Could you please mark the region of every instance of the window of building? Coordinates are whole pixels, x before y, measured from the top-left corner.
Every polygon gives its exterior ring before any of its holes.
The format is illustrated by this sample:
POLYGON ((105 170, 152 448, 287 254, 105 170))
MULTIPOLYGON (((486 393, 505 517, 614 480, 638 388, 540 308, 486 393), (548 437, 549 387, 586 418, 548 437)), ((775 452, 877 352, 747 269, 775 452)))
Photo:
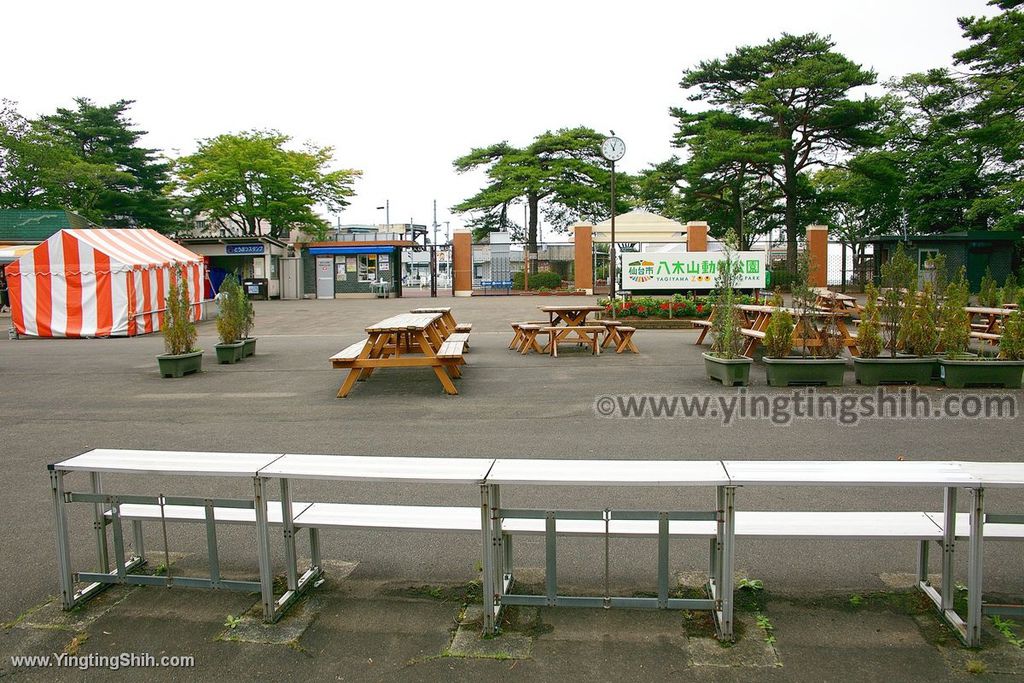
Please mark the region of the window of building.
POLYGON ((377 279, 377 254, 362 254, 358 256, 358 278, 359 282, 375 282, 377 279))

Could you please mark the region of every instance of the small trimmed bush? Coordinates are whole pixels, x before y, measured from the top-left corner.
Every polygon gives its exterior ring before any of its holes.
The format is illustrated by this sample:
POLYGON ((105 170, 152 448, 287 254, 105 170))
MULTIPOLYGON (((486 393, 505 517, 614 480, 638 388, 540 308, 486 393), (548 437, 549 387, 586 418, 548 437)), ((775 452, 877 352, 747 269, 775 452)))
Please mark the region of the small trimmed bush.
POLYGON ((860 324, 858 328, 858 349, 862 358, 877 358, 881 353, 883 346, 883 342, 881 334, 880 315, 877 300, 878 293, 873 284, 869 284, 866 289, 867 300, 862 315, 860 324))
POLYGON ((223 280, 218 293, 219 309, 216 324, 219 336, 222 344, 233 344, 242 338, 243 328, 245 324, 243 308, 244 304, 243 299, 247 299, 237 279, 232 275, 228 275, 223 280))
POLYGON ((940 323, 943 329, 940 334, 940 343, 947 358, 953 359, 966 353, 970 339, 970 316, 963 308, 968 305, 970 294, 969 286, 965 275, 965 270, 962 266, 957 277, 947 286, 940 317, 940 323))
POLYGON ((169 289, 166 301, 163 332, 166 351, 168 355, 180 355, 196 351, 197 331, 192 318, 192 306, 190 300, 188 281, 182 269, 178 268, 169 289))
POLYGON ((1008 360, 1024 360, 1024 314, 1021 310, 1017 310, 1008 318, 1003 331, 1000 343, 1000 353, 1002 357, 1008 360))
MULTIPOLYGON (((529 277, 529 289, 534 290, 546 289, 551 290, 560 288, 562 283, 561 277, 558 273, 546 271, 531 273, 529 277)), ((521 271, 513 274, 513 289, 522 290, 524 283, 524 275, 521 271)))

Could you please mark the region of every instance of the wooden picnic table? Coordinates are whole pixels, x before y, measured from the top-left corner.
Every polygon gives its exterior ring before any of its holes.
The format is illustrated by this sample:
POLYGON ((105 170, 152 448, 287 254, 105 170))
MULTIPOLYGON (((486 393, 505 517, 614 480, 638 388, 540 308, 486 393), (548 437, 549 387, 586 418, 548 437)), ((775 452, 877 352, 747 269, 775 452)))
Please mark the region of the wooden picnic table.
POLYGON ((815 288, 816 296, 814 304, 816 308, 832 310, 839 312, 859 313, 861 309, 855 297, 832 291, 825 288, 815 288))
POLYGON ((451 377, 462 376, 458 366, 464 364, 462 356, 463 343, 457 343, 458 349, 446 349, 452 344, 446 341, 449 332, 443 321, 443 313, 412 313, 395 315, 365 328, 368 336, 366 342, 357 342, 330 359, 334 368, 348 369, 349 373, 338 392, 338 398, 346 397, 356 381, 368 379, 376 369, 384 367, 431 367, 447 394, 454 395, 458 393, 451 377))
MULTIPOLYGON (((793 342, 794 348, 805 346, 815 355, 823 345, 823 340, 820 335, 805 340, 800 334, 803 327, 800 323, 805 313, 795 308, 752 304, 739 304, 734 306, 734 310, 740 318, 741 332, 747 339, 742 354, 747 357, 752 357, 757 347, 763 340, 772 315, 777 311, 788 311, 794 320, 793 342)), ((854 356, 859 356, 856 337, 852 335, 846 321, 853 313, 853 309, 833 310, 816 308, 807 312, 807 316, 814 319, 826 317, 834 317, 837 331, 842 339, 842 345, 854 356)), ((701 343, 710 327, 708 325, 699 336, 697 342, 701 343)), ((713 308, 709 321, 716 315, 717 310, 713 308)))
MULTIPOLYGON (((597 305, 554 305, 550 306, 539 306, 538 308, 549 315, 549 327, 559 326, 568 328, 587 327, 586 318, 591 313, 603 312, 606 307, 597 305)), ((563 340, 574 330, 567 328, 564 332, 558 333, 556 338, 552 339, 552 343, 563 340)), ((591 340, 576 329, 576 335, 581 343, 590 344, 591 340)))

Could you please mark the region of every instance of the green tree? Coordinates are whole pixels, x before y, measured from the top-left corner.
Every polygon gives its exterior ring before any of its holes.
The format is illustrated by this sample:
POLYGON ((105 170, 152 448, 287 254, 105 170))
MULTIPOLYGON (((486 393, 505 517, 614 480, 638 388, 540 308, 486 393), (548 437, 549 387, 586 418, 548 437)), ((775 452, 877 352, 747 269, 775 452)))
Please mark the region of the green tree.
POLYGON ((908 230, 912 233, 927 233, 969 229, 984 230, 991 226, 992 212, 971 211, 989 197, 992 180, 988 177, 991 156, 972 138, 970 112, 971 93, 969 85, 944 69, 934 69, 927 72, 910 74, 887 83, 891 96, 885 100, 886 147, 895 157, 905 176, 901 202, 906 208, 908 230))
POLYGON ((785 201, 784 223, 787 235, 787 260, 790 270, 796 269, 801 174, 815 166, 838 162, 841 154, 878 142, 873 125, 880 114, 877 100, 866 96, 859 100, 850 99, 851 90, 875 83, 875 72, 864 69, 833 49, 836 45, 828 38, 812 33, 798 36, 787 34, 761 45, 740 47, 724 58, 701 62, 697 67, 684 72, 680 87, 697 90, 688 96, 690 101, 706 102, 755 125, 748 138, 767 143, 769 137, 777 145, 770 161, 761 161, 759 170, 777 186, 785 201))
POLYGON ((810 175, 809 179, 814 191, 814 221, 829 226, 831 233, 854 250, 854 264, 864 256, 866 244, 860 240, 876 235, 902 233, 905 223, 901 192, 903 188, 904 175, 893 154, 882 150, 872 150, 860 154, 851 159, 846 167, 830 167, 819 170, 810 175))
MULTIPOLYGON (((505 141, 473 150, 452 162, 459 174, 483 168, 488 182, 478 193, 453 207, 453 211, 473 214, 468 223, 477 234, 502 229, 509 230, 519 239, 525 239, 530 250, 536 250, 538 221, 542 210, 547 221, 560 231, 577 219, 601 220, 609 215, 610 197, 610 169, 598 151, 604 137, 590 128, 576 127, 543 132, 524 148, 514 147, 505 141), (508 217, 510 207, 523 204, 527 207, 527 224, 524 231, 508 217)), ((632 194, 629 176, 616 172, 618 202, 617 212, 629 207, 625 198, 632 194)))
POLYGON ((1024 90, 1021 86, 1024 81, 1024 15, 1019 8, 1024 5, 1023 0, 991 0, 989 4, 1004 11, 992 17, 965 17, 958 20, 964 35, 973 45, 955 54, 956 63, 970 68, 969 80, 977 99, 971 109, 973 139, 993 156, 990 191, 986 196, 975 199, 969 212, 969 217, 988 216, 996 229, 1019 229, 1024 226, 1024 90))
POLYGON ((75 98, 75 108, 59 108, 55 114, 43 116, 33 124, 42 133, 72 152, 76 162, 58 165, 54 172, 58 176, 57 188, 51 187, 51 195, 62 185, 69 188, 66 196, 57 198, 64 204, 76 209, 101 224, 114 227, 147 227, 166 231, 172 227, 168 189, 172 164, 161 156, 157 150, 142 147, 140 143, 146 132, 135 128, 128 115, 133 100, 120 100, 109 105, 96 105, 89 98, 75 98))
POLYGON ((719 110, 692 114, 680 108, 671 108, 671 115, 677 119, 678 128, 672 144, 688 151, 690 157, 680 168, 683 183, 681 208, 689 215, 697 215, 717 227, 716 234, 728 229, 735 233, 739 249, 748 249, 756 236, 770 230, 773 221, 768 218, 775 215, 775 205, 780 197, 765 170, 777 156, 780 146, 766 126, 758 121, 719 110))
POLYGON ((94 163, 82 159, 67 139, 54 135, 44 127, 27 119, 18 112, 13 102, 4 99, 0 104, 0 208, 42 208, 67 207, 102 223, 104 217, 98 206, 105 192, 114 185, 132 183, 134 177, 110 164, 94 163))
POLYGON ((328 170, 333 161, 333 148, 308 145, 302 150, 285 149, 290 137, 275 131, 252 131, 238 134, 225 134, 201 141, 197 153, 179 159, 178 173, 194 207, 207 213, 212 218, 244 235, 262 235, 264 221, 270 226, 265 233, 274 238, 285 236, 293 226, 319 238, 327 232, 328 224, 313 209, 318 203, 334 213, 349 204, 348 198, 354 195, 352 185, 362 172, 350 169, 328 170))

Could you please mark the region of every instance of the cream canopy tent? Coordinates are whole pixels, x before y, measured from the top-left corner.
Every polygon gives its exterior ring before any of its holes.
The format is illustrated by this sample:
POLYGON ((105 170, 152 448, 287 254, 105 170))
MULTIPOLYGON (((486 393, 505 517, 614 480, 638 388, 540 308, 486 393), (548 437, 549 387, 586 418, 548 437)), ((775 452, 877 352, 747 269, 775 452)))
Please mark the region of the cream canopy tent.
MULTIPOLYGON (((616 241, 620 243, 633 242, 646 242, 650 243, 667 242, 685 244, 687 240, 685 226, 678 222, 647 211, 637 210, 616 216, 616 241)), ((593 237, 594 242, 611 242, 611 219, 598 223, 594 228, 593 237)))

